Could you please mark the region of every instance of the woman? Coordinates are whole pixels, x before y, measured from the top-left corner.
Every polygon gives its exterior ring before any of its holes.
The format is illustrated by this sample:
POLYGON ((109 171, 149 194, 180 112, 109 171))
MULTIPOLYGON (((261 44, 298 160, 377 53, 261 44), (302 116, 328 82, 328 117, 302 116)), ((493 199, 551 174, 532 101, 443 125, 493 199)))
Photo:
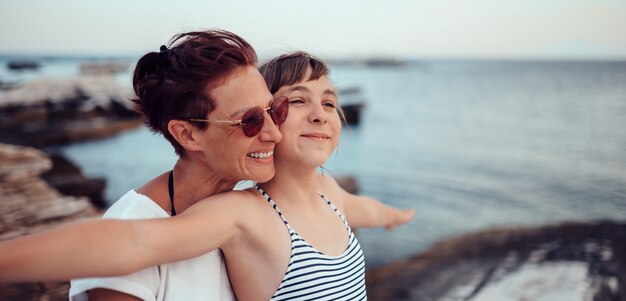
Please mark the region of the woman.
POLYGON ((218 194, 197 203, 178 216, 165 220, 123 221, 105 220, 84 222, 37 236, 13 241, 8 247, 0 243, 0 251, 23 249, 37 245, 51 245, 62 239, 62 245, 48 250, 46 256, 13 252, 9 259, 0 259, 0 271, 14 270, 13 276, 0 273, 0 279, 26 280, 31 279, 62 279, 72 276, 124 274, 150 265, 192 257, 218 247, 223 251, 230 280, 238 300, 269 300, 327 299, 354 300, 365 299, 363 256, 358 243, 347 223, 357 227, 380 226, 391 228, 411 220, 414 210, 402 211, 383 205, 372 199, 352 196, 344 191, 327 175, 318 174, 316 169, 324 163, 336 147, 341 129, 337 93, 327 77, 328 69, 322 61, 303 53, 296 53, 277 58, 261 68, 275 97, 288 96, 290 112, 282 126, 283 144, 278 144, 275 149, 276 176, 271 180, 253 189, 218 194), (91 252, 67 256, 68 247, 75 244, 78 236, 91 252), (63 258, 64 271, 55 270, 56 262, 63 258), (112 234, 115 238, 102 245, 102 237, 112 234))
MULTIPOLYGON (((133 84, 136 95, 134 101, 150 129, 163 135, 173 146, 179 157, 171 172, 160 175, 136 190, 129 191, 105 213, 104 218, 136 219, 167 217, 182 213, 197 201, 216 193, 231 190, 239 180, 268 181, 274 174, 272 155, 259 158, 255 154, 271 152, 281 136, 275 125, 283 120, 288 108, 285 102, 273 102, 261 76, 256 70, 256 53, 246 41, 234 34, 225 31, 211 30, 202 32, 189 32, 175 36, 169 49, 163 45, 159 52, 148 53, 139 60, 135 69, 133 84), (255 128, 232 126, 180 120, 181 116, 219 120, 248 119, 256 124, 255 128), (248 116, 244 112, 251 108, 267 108, 271 102, 273 108, 272 113, 282 112, 272 122, 258 109, 248 116)), ((75 300, 230 300, 234 299, 219 249, 194 258, 174 263, 150 267, 126 276, 75 280, 71 286, 70 299, 75 300)))

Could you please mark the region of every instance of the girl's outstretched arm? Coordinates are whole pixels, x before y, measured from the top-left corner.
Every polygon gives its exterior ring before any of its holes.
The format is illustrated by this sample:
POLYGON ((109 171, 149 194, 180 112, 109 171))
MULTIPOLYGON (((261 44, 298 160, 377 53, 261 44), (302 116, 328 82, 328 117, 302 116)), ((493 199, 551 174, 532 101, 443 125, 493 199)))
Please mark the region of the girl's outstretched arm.
POLYGON ((344 212, 349 223, 352 228, 369 227, 384 227, 388 230, 392 230, 399 225, 409 222, 413 217, 415 213, 415 209, 398 209, 384 204, 373 198, 365 196, 359 196, 349 193, 339 186, 337 182, 331 177, 327 175, 320 175, 319 180, 324 190, 333 191, 336 196, 340 197, 343 204, 344 212))
POLYGON ((396 227, 410 221, 413 217, 415 213, 415 209, 398 209, 384 204, 373 198, 364 196, 359 196, 351 194, 342 189, 343 193, 344 209, 346 213, 346 217, 352 228, 367 227, 384 227, 388 230, 392 230, 396 227))
POLYGON ((235 195, 246 192, 230 192, 213 196, 197 203, 178 216, 169 218, 137 220, 123 220, 103 219, 83 221, 66 225, 54 230, 0 242, 0 281, 33 281, 66 280, 73 278, 109 276, 126 274, 150 266, 195 257, 225 244, 241 234, 246 214, 242 214, 242 208, 235 195))

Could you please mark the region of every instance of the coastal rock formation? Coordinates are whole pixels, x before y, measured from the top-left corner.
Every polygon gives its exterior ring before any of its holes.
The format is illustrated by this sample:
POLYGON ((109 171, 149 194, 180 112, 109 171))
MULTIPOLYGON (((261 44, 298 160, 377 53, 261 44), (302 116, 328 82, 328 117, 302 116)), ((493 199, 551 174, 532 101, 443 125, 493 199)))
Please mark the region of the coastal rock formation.
POLYGON ((335 179, 339 186, 343 188, 346 191, 353 194, 358 194, 359 188, 358 184, 354 176, 345 175, 347 176, 339 176, 335 177, 335 179))
MULTIPOLYGON (((40 175, 52 167, 52 162, 45 153, 35 149, 27 147, 0 144, 0 240, 12 238, 49 229, 64 223, 77 220, 82 218, 99 216, 99 212, 91 204, 87 198, 81 197, 66 196, 60 193, 45 182, 40 175)), ((47 282, 45 283, 24 283, 0 284, 0 300, 66 300, 69 287, 69 282, 47 282)))
POLYGON ((141 124, 141 118, 133 109, 128 99, 131 94, 130 90, 122 85, 112 76, 80 76, 75 78, 61 79, 41 79, 17 85, 0 94, 0 142, 25 145, 38 146, 71 142, 88 139, 103 138, 127 129, 136 127, 141 124))
POLYGON ((40 63, 36 61, 26 60, 18 60, 16 61, 9 61, 7 64, 8 69, 11 70, 35 70, 39 69, 40 65, 40 63))
POLYGON ((596 223, 571 223, 559 225, 531 228, 491 230, 450 239, 441 242, 413 258, 370 271, 367 277, 369 300, 417 300, 424 301, 439 300, 443 301, 462 300, 490 301, 527 300, 566 300, 613 301, 626 300, 626 223, 600 222, 596 223))
POLYGON ((70 196, 84 196, 88 197, 92 204, 101 209, 106 209, 108 206, 104 198, 104 190, 106 186, 106 181, 102 178, 86 178, 82 173, 80 168, 61 155, 57 154, 50 154, 49 157, 52 162, 52 168, 45 172, 41 176, 47 183, 56 189, 62 194, 70 196))

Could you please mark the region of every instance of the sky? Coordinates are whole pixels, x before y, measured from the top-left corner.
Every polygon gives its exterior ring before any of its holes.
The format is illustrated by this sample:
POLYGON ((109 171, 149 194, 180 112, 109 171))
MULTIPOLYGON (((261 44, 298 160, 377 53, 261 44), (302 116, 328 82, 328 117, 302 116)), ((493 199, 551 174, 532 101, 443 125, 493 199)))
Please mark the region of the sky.
POLYGON ((179 32, 209 28, 222 28, 236 33, 248 40, 262 57, 294 50, 304 50, 323 57, 340 58, 390 57, 407 58, 582 59, 626 59, 626 0, 372 0, 317 0, 313 1, 283 0, 272 1, 214 0, 171 1, 157 0, 108 1, 60 0, 0 0, 0 54, 140 55, 148 51, 155 51, 173 35, 179 32))

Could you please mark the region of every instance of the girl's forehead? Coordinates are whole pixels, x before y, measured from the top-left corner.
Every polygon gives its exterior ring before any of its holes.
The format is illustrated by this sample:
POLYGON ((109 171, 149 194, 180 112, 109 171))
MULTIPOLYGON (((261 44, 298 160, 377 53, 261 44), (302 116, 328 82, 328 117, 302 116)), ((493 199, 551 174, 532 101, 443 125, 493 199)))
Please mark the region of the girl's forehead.
POLYGON ((324 94, 337 94, 335 86, 331 83, 327 76, 323 76, 319 78, 312 80, 304 80, 299 82, 292 85, 287 85, 280 88, 279 91, 283 91, 284 93, 295 92, 302 92, 307 93, 320 92, 324 94))

